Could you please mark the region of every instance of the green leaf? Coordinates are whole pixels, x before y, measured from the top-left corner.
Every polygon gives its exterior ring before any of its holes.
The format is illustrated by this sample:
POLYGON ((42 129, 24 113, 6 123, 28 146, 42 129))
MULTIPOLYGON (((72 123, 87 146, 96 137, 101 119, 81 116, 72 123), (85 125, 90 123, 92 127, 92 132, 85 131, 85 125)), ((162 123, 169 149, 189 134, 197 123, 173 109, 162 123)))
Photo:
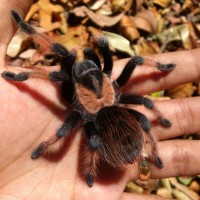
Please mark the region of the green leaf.
POLYGON ((122 36, 117 34, 105 31, 103 31, 103 33, 107 38, 111 46, 115 49, 119 51, 124 52, 132 56, 136 55, 135 54, 133 49, 131 48, 129 40, 128 40, 122 36))

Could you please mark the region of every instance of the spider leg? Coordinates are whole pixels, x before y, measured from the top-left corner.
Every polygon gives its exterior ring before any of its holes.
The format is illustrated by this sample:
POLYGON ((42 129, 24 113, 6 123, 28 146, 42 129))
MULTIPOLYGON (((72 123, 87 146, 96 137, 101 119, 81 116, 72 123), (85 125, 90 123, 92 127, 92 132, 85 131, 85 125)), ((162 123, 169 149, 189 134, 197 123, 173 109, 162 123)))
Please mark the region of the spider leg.
POLYGON ((38 33, 36 31, 36 30, 23 20, 21 17, 16 11, 12 10, 11 12, 13 19, 21 30, 30 35, 38 33))
POLYGON ((5 71, 1 73, 1 76, 6 79, 10 81, 16 81, 21 82, 26 80, 29 79, 30 73, 28 72, 23 72, 16 74, 12 72, 6 71, 5 71))
POLYGON ((48 48, 58 55, 61 56, 61 69, 62 69, 66 70, 67 74, 71 77, 71 75, 72 67, 75 61, 75 57, 74 53, 68 51, 65 47, 58 43, 52 42, 52 40, 47 35, 39 33, 31 26, 21 18, 21 17, 16 11, 12 10, 11 12, 13 19, 21 30, 29 35, 33 36, 33 38, 35 38, 39 39, 38 43, 44 43, 45 47, 48 48))
POLYGON ((162 126, 167 127, 171 127, 172 125, 172 124, 168 119, 164 118, 162 114, 155 106, 152 100, 146 97, 141 96, 137 95, 126 94, 122 94, 119 99, 119 103, 130 104, 138 104, 143 105, 148 109, 152 111, 157 117, 157 119, 162 126))
POLYGON ((116 82, 119 88, 125 85, 129 79, 132 73, 136 67, 138 65, 142 65, 144 64, 152 66, 156 68, 161 71, 170 71, 174 69, 175 68, 175 64, 162 64, 158 62, 153 62, 155 61, 145 58, 144 58, 140 56, 135 56, 131 58, 125 66, 125 67, 121 74, 117 79, 116 82))
POLYGON ((94 124, 94 122, 88 122, 84 124, 85 133, 86 135, 88 144, 83 151, 84 159, 82 164, 83 170, 83 175, 89 187, 92 187, 93 185, 94 179, 96 178, 97 174, 97 166, 99 159, 99 150, 102 145, 102 141, 94 124))
POLYGON ((150 122, 146 116, 139 112, 134 110, 128 109, 128 112, 133 115, 134 115, 137 120, 140 124, 143 130, 146 134, 148 137, 151 144, 151 155, 153 163, 159 168, 163 168, 163 166, 164 166, 162 161, 160 157, 158 156, 158 152, 157 145, 156 141, 153 135, 150 131, 151 127, 151 123, 150 122))
POLYGON ((50 79, 50 80, 55 82, 60 81, 65 81, 69 78, 68 77, 66 73, 54 71, 49 73, 50 74, 46 74, 39 71, 23 72, 17 73, 19 74, 9 71, 5 71, 1 73, 1 76, 6 79, 10 81, 16 81, 20 82, 28 80, 30 78, 37 78, 50 79))
POLYGON ((63 82, 67 81, 69 78, 66 72, 64 71, 54 71, 49 73, 50 80, 56 82, 61 82, 59 81, 63 82))
POLYGON ((58 43, 52 43, 51 50, 55 53, 61 57, 61 70, 62 70, 66 71, 67 75, 71 78, 72 74, 72 68, 75 62, 76 55, 74 54, 76 53, 70 52, 62 45, 58 43))
POLYGON ((58 43, 53 43, 51 48, 54 53, 61 56, 61 68, 60 72, 56 73, 53 74, 53 77, 56 78, 58 74, 58 76, 62 76, 62 74, 66 74, 68 77, 68 79, 64 79, 66 80, 62 82, 61 87, 61 93, 63 98, 70 102, 72 101, 73 94, 74 89, 74 85, 71 78, 72 76, 72 68, 75 62, 75 59, 76 57, 74 53, 68 51, 65 47, 58 43))
POLYGON ((11 13, 13 19, 17 25, 22 31, 31 36, 36 43, 40 45, 38 46, 41 48, 43 48, 43 50, 51 49, 52 39, 51 41, 50 37, 44 34, 42 34, 38 32, 30 25, 22 19, 22 18, 16 11, 12 10, 11 13))
POLYGON ((101 68, 101 63, 99 58, 95 51, 91 48, 90 47, 87 47, 84 49, 84 53, 85 59, 92 60, 99 68, 100 70, 101 68))
POLYGON ((55 143, 60 139, 63 137, 67 137, 70 133, 73 128, 75 128, 81 119, 81 117, 79 113, 77 111, 73 110, 74 111, 71 111, 65 120, 63 124, 57 131, 55 135, 56 136, 51 137, 50 139, 39 144, 40 145, 36 148, 34 150, 32 153, 31 158, 34 159, 38 158, 48 147, 55 143))
POLYGON ((103 72, 109 76, 111 75, 112 70, 113 66, 113 62, 111 52, 110 52, 108 40, 107 41, 106 37, 102 36, 100 36, 97 40, 98 45, 103 57, 104 63, 104 65, 103 72))

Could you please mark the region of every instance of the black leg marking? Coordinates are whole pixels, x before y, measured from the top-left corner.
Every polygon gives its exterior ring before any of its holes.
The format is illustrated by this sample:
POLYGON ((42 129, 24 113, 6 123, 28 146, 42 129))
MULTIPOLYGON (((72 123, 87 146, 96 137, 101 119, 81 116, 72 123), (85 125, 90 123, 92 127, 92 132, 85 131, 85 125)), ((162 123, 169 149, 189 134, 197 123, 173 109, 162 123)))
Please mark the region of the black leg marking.
POLYGON ((167 127, 171 127, 172 125, 172 124, 168 119, 164 118, 162 114, 160 112, 154 105, 153 101, 151 99, 141 96, 137 95, 123 94, 120 96, 119 103, 130 104, 136 104, 143 105, 148 109, 150 110, 156 115, 157 119, 162 126, 167 127))
POLYGON ((150 122, 146 116, 139 112, 134 110, 128 109, 128 112, 133 115, 134 115, 137 120, 140 124, 142 128, 148 137, 150 141, 151 145, 151 153, 152 161, 158 168, 162 168, 164 167, 163 163, 161 159, 158 155, 157 145, 156 141, 154 137, 150 131, 151 127, 151 123, 150 122))
POLYGON ((158 168, 162 169, 164 166, 163 162, 159 156, 155 156, 155 164, 158 168))
POLYGON ((51 138, 47 141, 45 141, 41 143, 40 143, 38 147, 34 149, 31 155, 32 160, 33 159, 36 159, 50 146, 55 143, 60 139, 56 137, 53 137, 51 138))
POLYGON ((51 47, 51 50, 58 55, 61 56, 61 70, 65 70, 66 71, 68 76, 71 77, 72 73, 72 68, 75 61, 76 56, 75 55, 74 53, 70 52, 62 45, 58 43, 53 43, 51 47))
POLYGON ((145 132, 149 132, 151 128, 151 124, 147 117, 143 114, 135 110, 128 109, 128 112, 133 115, 134 115, 134 116, 140 124, 142 128, 145 132))
POLYGON ((53 43, 51 47, 51 50, 58 55, 65 57, 69 55, 69 51, 62 45, 58 43, 53 43))
POLYGON ((94 178, 92 176, 88 175, 87 177, 86 175, 86 179, 85 177, 87 185, 90 187, 92 187, 94 182, 94 178))
POLYGON ((30 35, 36 34, 37 33, 34 28, 33 28, 21 18, 21 17, 16 11, 12 10, 11 13, 14 20, 20 29, 26 33, 30 35))
POLYGON ((72 129, 76 127, 79 122, 81 117, 79 113, 75 111, 71 111, 71 112, 64 122, 62 126, 58 130, 56 133, 57 134, 48 140, 43 142, 36 148, 35 149, 32 153, 31 158, 34 159, 38 158, 47 148, 53 144, 54 144, 61 138, 65 136, 65 137, 69 135, 72 129))
POLYGON ((44 145, 46 145, 42 143, 32 152, 31 157, 33 159, 37 159, 41 154, 44 148, 44 145))
MULTIPOLYGON (((53 43, 51 47, 52 51, 58 55, 61 56, 61 70, 60 72, 67 75, 68 77, 66 80, 64 76, 63 78, 65 79, 61 85, 61 94, 63 98, 69 102, 72 102, 73 98, 74 89, 74 85, 71 79, 72 75, 72 68, 75 62, 76 57, 74 53, 68 51, 65 47, 58 43, 53 43)), ((57 75, 53 74, 54 78, 56 77, 54 76, 60 75, 58 74, 60 73, 55 74, 57 75)), ((60 74, 62 77, 63 75, 60 74)))
POLYGON ((71 80, 69 79, 67 82, 63 82, 61 85, 61 94, 62 98, 66 100, 70 103, 73 103, 73 99, 74 95, 73 96, 74 92, 74 86, 71 80))
POLYGON ((130 104, 136 104, 143 105, 147 108, 149 109, 153 109, 154 108, 154 104, 153 101, 145 97, 137 95, 125 94, 123 94, 120 96, 119 103, 130 104))
POLYGON ((30 74, 26 72, 22 72, 18 74, 12 73, 14 72, 11 72, 7 71, 9 72, 4 71, 1 75, 2 77, 10 81, 16 81, 20 82, 24 81, 28 79, 30 74))
POLYGON ((91 122, 86 122, 84 125, 85 132, 89 145, 86 145, 84 149, 83 147, 83 156, 85 157, 82 164, 83 170, 83 175, 89 187, 93 187, 93 183, 97 175, 97 170, 96 172, 98 162, 99 160, 99 149, 100 149, 102 145, 102 141, 94 124, 94 122, 90 121, 91 122))
POLYGON ((59 138, 66 136, 70 133, 72 129, 76 127, 81 119, 81 116, 79 112, 75 111, 71 111, 70 113, 65 120, 63 124, 58 130, 56 133, 56 136, 59 138))
POLYGON ((98 56, 92 48, 88 47, 87 47, 84 49, 84 53, 85 59, 92 60, 99 68, 100 69, 101 69, 101 65, 100 60, 98 56))
POLYGON ((54 71, 49 73, 50 80, 56 82, 60 82, 58 81, 64 82, 68 80, 69 78, 67 74, 64 70, 60 71, 54 71))
POLYGON ((98 150, 101 147, 102 143, 102 141, 99 135, 98 136, 98 131, 97 131, 95 126, 94 123, 95 122, 86 122, 88 123, 84 124, 85 131, 87 138, 88 139, 91 150, 96 151, 94 150, 98 150))
POLYGON ((101 51, 104 61, 104 65, 103 72, 108 75, 110 76, 112 71, 113 66, 113 62, 111 53, 109 47, 108 41, 105 37, 101 36, 102 37, 99 37, 97 41, 98 43, 99 48, 101 51))
POLYGON ((157 69, 159 69, 161 71, 169 71, 173 70, 176 66, 175 64, 162 64, 157 62, 157 69))
POLYGON ((142 65, 144 62, 144 58, 140 56, 136 56, 132 58, 131 58, 125 66, 125 67, 120 76, 117 78, 116 83, 117 83, 119 87, 121 87, 125 85, 129 79, 132 73, 136 67, 138 65, 142 65))

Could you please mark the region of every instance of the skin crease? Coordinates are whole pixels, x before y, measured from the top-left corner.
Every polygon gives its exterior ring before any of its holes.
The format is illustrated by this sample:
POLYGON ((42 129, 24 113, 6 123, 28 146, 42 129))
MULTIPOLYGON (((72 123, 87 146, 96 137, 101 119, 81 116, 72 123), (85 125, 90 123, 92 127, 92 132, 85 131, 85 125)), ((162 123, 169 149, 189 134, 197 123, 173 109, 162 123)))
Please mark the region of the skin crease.
MULTIPOLYGON (((33 161, 30 157, 32 150, 42 141, 54 134, 61 124, 66 110, 62 102, 58 97, 58 88, 56 84, 51 84, 44 80, 29 80, 23 83, 12 83, 0 78, 0 86, 1 84, 0 97, 1 110, 0 117, 1 127, 0 132, 1 136, 0 147, 0 200, 23 200, 21 199, 35 200, 39 199, 46 200, 64 199, 85 200, 101 199, 124 200, 134 199, 138 200, 143 199, 163 199, 163 198, 151 195, 147 196, 122 193, 127 182, 138 177, 137 165, 129 165, 124 173, 117 173, 110 169, 101 167, 101 177, 99 181, 95 182, 93 187, 89 188, 80 176, 79 169, 79 156, 80 150, 81 130, 74 132, 65 145, 61 148, 55 148, 55 152, 50 156, 43 157, 33 161)), ((200 174, 200 162, 198 153, 200 150, 200 141, 193 141, 175 140, 161 141, 173 137, 200 131, 200 125, 198 121, 200 114, 199 96, 194 98, 177 99, 155 104, 164 115, 168 119, 173 122, 173 126, 169 129, 165 129, 159 126, 153 127, 152 131, 160 141, 158 145, 160 156, 163 160, 165 167, 160 171, 152 165, 152 178, 161 178, 182 175, 193 175, 200 174)), ((123 89, 131 93, 144 94, 200 79, 200 68, 199 61, 200 49, 163 54, 153 56, 155 60, 165 63, 176 63, 177 65, 173 72, 160 76, 153 69, 143 70, 143 67, 138 67, 128 84, 130 90, 123 89)), ((30 7, 31 2, 26 0, 16 1, 1 0, 0 12, 4 17, 0 19, 0 64, 1 62, 0 72, 7 70, 4 63, 6 48, 16 29, 12 23, 9 10, 16 9, 23 17, 30 7)), ((128 60, 123 60, 115 63, 113 77, 117 77, 125 64, 128 60)))

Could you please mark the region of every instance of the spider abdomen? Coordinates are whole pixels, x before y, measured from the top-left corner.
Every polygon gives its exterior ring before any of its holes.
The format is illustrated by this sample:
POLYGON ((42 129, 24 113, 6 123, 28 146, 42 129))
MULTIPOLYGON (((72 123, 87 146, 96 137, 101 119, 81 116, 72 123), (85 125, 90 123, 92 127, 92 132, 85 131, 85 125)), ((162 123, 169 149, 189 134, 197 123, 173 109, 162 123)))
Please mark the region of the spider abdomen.
POLYGON ((76 92, 79 103, 83 106, 86 111, 92 114, 94 114, 98 112, 101 108, 113 105, 115 102, 115 91, 113 86, 111 82, 107 76, 105 75, 103 75, 103 83, 102 88, 101 97, 97 96, 99 95, 95 93, 89 89, 78 83, 76 84, 76 88, 77 92, 76 92))

